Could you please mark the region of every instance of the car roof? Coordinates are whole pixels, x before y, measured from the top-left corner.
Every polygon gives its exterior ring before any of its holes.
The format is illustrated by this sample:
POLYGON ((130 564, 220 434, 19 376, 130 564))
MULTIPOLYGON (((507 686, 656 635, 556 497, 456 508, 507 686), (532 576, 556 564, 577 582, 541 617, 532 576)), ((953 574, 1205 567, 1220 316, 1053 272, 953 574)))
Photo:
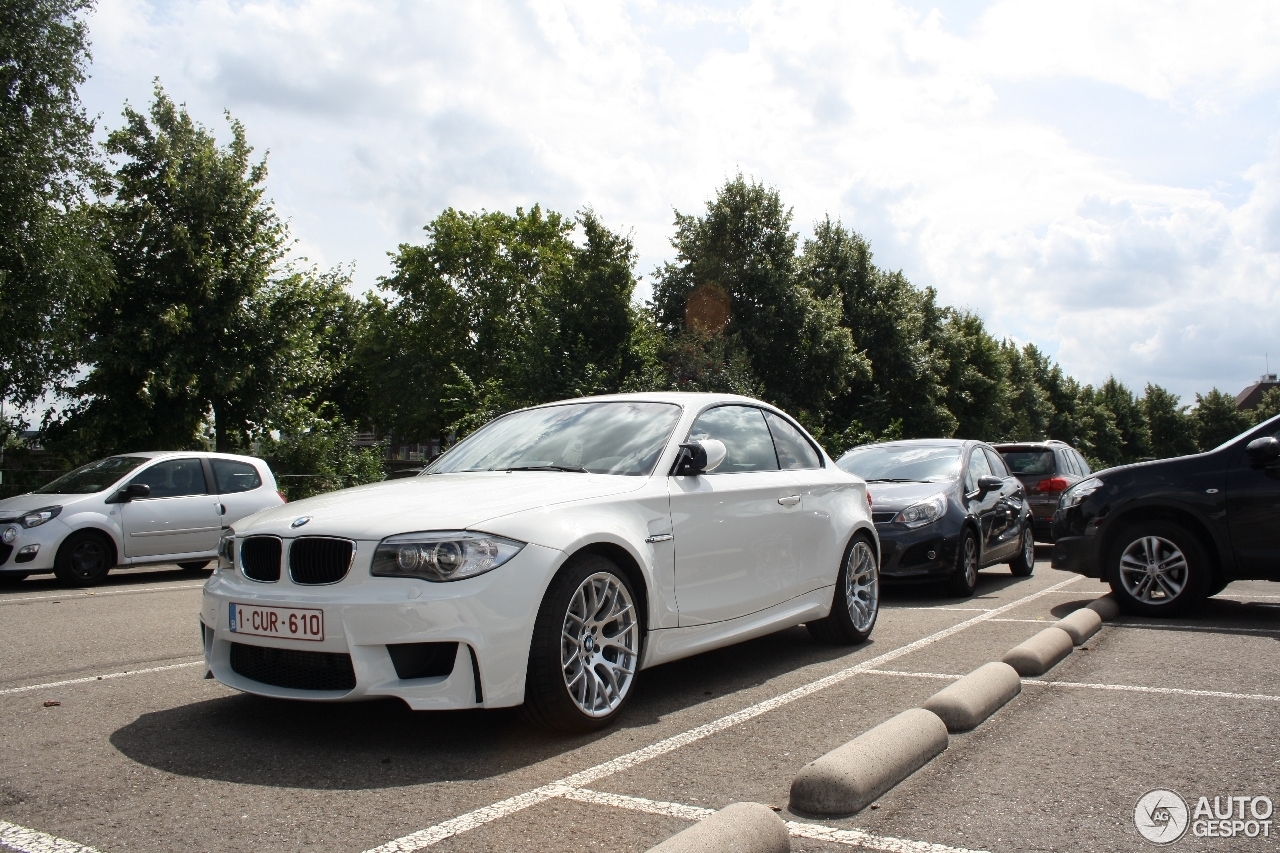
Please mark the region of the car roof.
POLYGON ((681 392, 664 391, 660 392, 638 392, 602 395, 562 400, 541 404, 532 408, 570 403, 591 402, 618 402, 622 401, 671 403, 686 406, 718 402, 727 402, 744 403, 776 408, 760 400, 736 394, 705 392, 681 392))
POLYGON ((846 453, 869 447, 933 446, 962 448, 969 445, 983 443, 976 440, 967 439, 928 438, 926 439, 901 439, 871 443, 857 446, 849 449, 846 453))
POLYGON ((1067 443, 1057 440, 1048 440, 1044 441, 1012 442, 1001 442, 992 445, 998 450, 1011 450, 1023 448, 1050 449, 1057 447, 1071 447, 1067 443))
POLYGON ((151 459, 156 459, 170 457, 222 458, 249 461, 264 461, 257 457, 237 454, 203 451, 194 451, 176 450, 174 451, 142 451, 112 454, 112 457, 137 457, 151 459))

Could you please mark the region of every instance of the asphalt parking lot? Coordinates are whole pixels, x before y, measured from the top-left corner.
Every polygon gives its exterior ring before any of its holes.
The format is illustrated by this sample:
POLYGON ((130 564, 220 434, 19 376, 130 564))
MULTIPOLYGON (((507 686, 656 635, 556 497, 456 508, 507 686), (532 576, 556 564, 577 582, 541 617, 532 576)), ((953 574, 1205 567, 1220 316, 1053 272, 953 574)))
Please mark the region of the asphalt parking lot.
MULTIPOLYGON (((988 851, 1103 851, 1157 849, 1134 829, 1134 804, 1155 787, 1179 792, 1193 809, 1200 796, 1280 796, 1280 584, 1234 583, 1194 616, 1167 623, 1121 616, 1042 678, 1024 680, 1023 693, 972 733, 953 735, 947 751, 852 819, 822 821, 787 812, 789 782, 804 764, 909 707, 1106 591, 1100 583, 1049 569, 1044 551, 1033 578, 1015 579, 999 568, 983 571, 975 598, 959 601, 925 590, 887 591, 873 641, 852 649, 819 645, 799 628, 647 671, 620 726, 591 737, 564 737, 531 728, 514 710, 414 714, 396 701, 323 706, 265 700, 236 693, 203 677, 196 617, 203 575, 161 569, 123 571, 92 591, 66 591, 40 577, 0 590, 0 848, 36 851, 250 850, 644 851, 712 810, 743 799, 775 806, 792 825, 793 850, 988 851)), ((1268 839, 1183 837, 1171 850, 1276 850, 1279 814, 1268 839)))

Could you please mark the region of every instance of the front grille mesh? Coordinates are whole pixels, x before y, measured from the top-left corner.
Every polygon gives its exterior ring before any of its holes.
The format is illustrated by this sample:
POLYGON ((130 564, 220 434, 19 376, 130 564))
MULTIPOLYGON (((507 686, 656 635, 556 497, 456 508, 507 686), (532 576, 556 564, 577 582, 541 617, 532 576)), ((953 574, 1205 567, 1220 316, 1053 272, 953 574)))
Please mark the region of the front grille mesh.
POLYGON ((318 537, 303 537, 295 540, 291 546, 289 560, 291 576, 295 584, 315 585, 336 583, 346 576, 350 566, 353 552, 353 543, 348 540, 318 537))
POLYGON ((230 662, 233 671, 253 681, 278 687, 305 690, 352 690, 357 684, 350 656, 346 654, 271 648, 231 643, 230 662))
POLYGON ((251 579, 262 582, 276 582, 280 580, 281 566, 281 539, 271 536, 252 536, 246 538, 240 546, 240 561, 245 575, 251 579))

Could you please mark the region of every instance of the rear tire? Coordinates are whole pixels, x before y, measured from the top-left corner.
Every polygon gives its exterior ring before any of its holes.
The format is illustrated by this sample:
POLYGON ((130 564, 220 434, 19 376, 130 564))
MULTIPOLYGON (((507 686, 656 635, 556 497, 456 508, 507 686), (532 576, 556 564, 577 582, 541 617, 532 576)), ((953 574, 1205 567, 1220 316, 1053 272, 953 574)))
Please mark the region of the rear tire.
POLYGON ((1034 532, 1029 524, 1023 531, 1023 541, 1019 552, 1009 564, 1011 572, 1015 577, 1028 577, 1033 574, 1036 558, 1034 532))
POLYGON ((93 586, 102 582, 113 567, 115 560, 114 547, 104 535, 93 531, 80 531, 70 535, 61 545, 56 555, 54 573, 61 585, 69 587, 93 586))
POLYGON ((580 733, 600 730, 614 721, 632 694, 642 652, 643 634, 637 598, 625 573, 613 561, 595 554, 582 554, 571 559, 552 581, 542 601, 535 624, 528 663, 524 711, 527 717, 540 726, 563 732, 580 733))
POLYGON ((980 558, 977 538, 971 529, 965 529, 956 547, 955 569, 947 585, 947 590, 950 595, 963 598, 971 597, 976 589, 980 558))
POLYGON ((813 638, 823 643, 850 645, 861 643, 869 638, 878 616, 879 594, 878 562, 873 544, 861 533, 850 543, 836 581, 831 610, 827 617, 807 623, 806 628, 813 638))
POLYGON ((1136 523, 1124 529, 1116 536, 1107 553, 1106 576, 1121 608, 1129 613, 1159 617, 1181 615, 1207 598, 1212 588, 1213 572, 1208 556, 1199 541, 1182 527, 1167 521, 1151 520, 1136 523))
POLYGON ((181 562, 177 564, 181 570, 191 572, 197 572, 205 569, 211 561, 209 560, 199 561, 181 562))

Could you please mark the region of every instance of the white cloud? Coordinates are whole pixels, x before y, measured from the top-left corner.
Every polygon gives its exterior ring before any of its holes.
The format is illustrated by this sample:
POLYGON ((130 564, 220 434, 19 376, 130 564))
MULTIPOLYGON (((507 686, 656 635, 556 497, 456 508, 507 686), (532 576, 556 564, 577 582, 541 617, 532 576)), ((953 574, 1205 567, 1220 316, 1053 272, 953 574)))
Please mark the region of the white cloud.
POLYGON ((153 75, 212 127, 225 107, 244 121, 256 146, 271 149, 271 192, 311 258, 327 265, 355 259, 364 285, 387 269, 385 254, 446 207, 508 209, 537 202, 566 212, 590 203, 612 226, 634 230, 644 273, 670 254, 671 208, 693 211, 736 169, 777 186, 795 209, 799 229, 828 212, 870 236, 880 260, 939 290, 943 300, 979 310, 996 333, 1039 343, 1085 381, 1101 381, 1110 371, 1135 386, 1155 380, 1186 396, 1215 384, 1234 391, 1261 372, 1263 351, 1280 349, 1276 283, 1280 268, 1279 8, 1269 4, 995 3, 959 32, 942 12, 884 1, 698 5, 594 0, 447 3, 185 0, 155 7, 140 0, 102 0, 91 24, 97 63, 85 99, 114 125, 122 99, 145 104, 153 75), (1037 95, 1087 85, 1127 94, 1106 102, 1087 96, 1055 113, 1031 110, 1037 95), (1215 161, 1208 131, 1225 126, 1238 145, 1215 161), (1164 123, 1148 130, 1123 111, 1135 100, 1164 123), (1157 181, 1141 168, 1156 153, 1166 165, 1157 181), (1129 127, 1123 146, 1092 128, 1129 127))

